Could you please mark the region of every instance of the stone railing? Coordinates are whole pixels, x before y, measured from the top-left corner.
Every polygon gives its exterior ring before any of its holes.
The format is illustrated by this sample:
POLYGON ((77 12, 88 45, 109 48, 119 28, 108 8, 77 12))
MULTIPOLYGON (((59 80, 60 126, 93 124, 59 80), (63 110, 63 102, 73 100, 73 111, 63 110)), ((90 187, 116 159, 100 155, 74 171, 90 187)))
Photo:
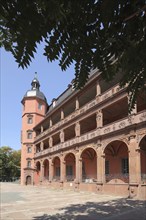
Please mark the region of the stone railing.
POLYGON ((89 102, 85 105, 79 109, 72 113, 68 116, 54 125, 38 135, 33 139, 36 141, 45 136, 51 132, 55 130, 64 124, 68 122, 72 119, 86 112, 87 111, 92 109, 93 107, 101 102, 102 102, 109 98, 121 90, 123 90, 118 86, 120 85, 117 85, 113 87, 105 92, 97 98, 97 97, 93 100, 89 102))
POLYGON ((70 147, 71 146, 94 139, 94 138, 98 137, 117 131, 124 129, 129 126, 134 124, 138 124, 142 122, 146 122, 146 110, 143 110, 145 111, 138 113, 140 114, 130 116, 115 122, 105 126, 101 128, 98 128, 85 134, 80 136, 81 137, 76 137, 72 139, 59 144, 52 147, 44 150, 35 154, 35 157, 40 157, 38 156, 46 155, 49 153, 53 152, 70 147))

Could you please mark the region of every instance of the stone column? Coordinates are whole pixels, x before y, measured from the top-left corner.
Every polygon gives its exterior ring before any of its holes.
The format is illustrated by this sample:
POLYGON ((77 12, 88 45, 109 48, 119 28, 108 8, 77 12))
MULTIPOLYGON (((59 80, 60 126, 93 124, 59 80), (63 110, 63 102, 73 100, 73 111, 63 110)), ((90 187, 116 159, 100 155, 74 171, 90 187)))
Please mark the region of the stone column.
POLYGON ((41 171, 40 182, 42 182, 44 178, 44 166, 41 162, 41 171))
POLYGON ((76 137, 79 137, 80 135, 80 122, 77 122, 75 125, 75 131, 76 137))
POLYGON ((43 126, 42 125, 41 128, 41 134, 44 130, 43 126))
POLYGON ((103 154, 101 155, 101 159, 102 173, 102 183, 105 183, 106 182, 105 173, 105 154, 103 154))
POLYGON ((128 149, 129 147, 129 182, 132 183, 139 183, 141 180, 141 170, 140 155, 140 151, 138 147, 138 144, 136 140, 136 136, 134 135, 130 135, 129 140, 129 144, 128 149))
POLYGON ((102 110, 99 110, 96 114, 96 118, 97 128, 102 128, 103 126, 103 115, 102 110))
POLYGON ((49 147, 52 147, 53 145, 53 138, 51 137, 49 137, 49 147))
POLYGON ((76 160, 75 158, 75 167, 76 171, 75 174, 76 172, 75 182, 78 183, 79 183, 79 152, 77 152, 75 156, 76 160))
POLYGON ((53 178, 53 173, 54 165, 51 158, 50 160, 49 158, 49 182, 52 182, 53 178))
POLYGON ((78 110, 79 108, 79 101, 77 96, 76 99, 76 106, 75 110, 78 110))
POLYGON ((60 142, 63 143, 64 141, 64 132, 65 131, 61 130, 60 135, 60 142))
POLYGON ((66 173, 66 162, 64 161, 64 157, 62 156, 60 160, 60 165, 61 171, 60 182, 64 183, 63 182, 65 181, 66 173))
POLYGON ((82 158, 80 158, 80 153, 77 149, 77 152, 75 156, 76 160, 75 158, 76 165, 75 163, 76 175, 75 182, 78 183, 80 183, 82 180, 82 158))
POLYGON ((82 158, 79 158, 79 168, 78 166, 79 172, 79 181, 81 184, 82 180, 82 158))
POLYGON ((101 88, 99 82, 100 81, 97 81, 96 88, 96 96, 102 95, 101 94, 101 88))
POLYGON ((97 183, 103 183, 103 175, 104 177, 103 168, 103 159, 102 155, 101 144, 98 144, 98 148, 97 153, 98 157, 97 158, 97 183))
POLYGON ((41 151, 45 150, 44 149, 44 145, 43 140, 40 145, 41 151))
POLYGON ((52 125, 52 119, 50 117, 49 125, 50 123, 49 127, 53 126, 52 125))
POLYGON ((61 120, 65 119, 64 118, 64 112, 62 108, 61 110, 61 120))

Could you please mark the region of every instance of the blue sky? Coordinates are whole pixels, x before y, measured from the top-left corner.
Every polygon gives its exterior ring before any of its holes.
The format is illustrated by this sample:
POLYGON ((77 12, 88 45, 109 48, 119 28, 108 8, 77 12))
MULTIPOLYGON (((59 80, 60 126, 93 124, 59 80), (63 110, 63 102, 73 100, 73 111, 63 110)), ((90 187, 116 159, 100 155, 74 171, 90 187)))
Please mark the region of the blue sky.
POLYGON ((50 63, 49 64, 45 56, 43 56, 43 46, 39 46, 36 55, 35 53, 35 58, 27 69, 18 68, 18 66, 10 52, 7 52, 2 48, 0 52, 0 146, 9 146, 16 150, 21 148, 20 138, 21 124, 22 106, 21 101, 23 97, 27 90, 31 88, 31 82, 34 77, 36 71, 41 85, 40 89, 45 95, 49 104, 53 98, 57 97, 66 89, 68 85, 74 77, 74 70, 73 66, 65 72, 62 72, 59 66, 57 61, 50 63))

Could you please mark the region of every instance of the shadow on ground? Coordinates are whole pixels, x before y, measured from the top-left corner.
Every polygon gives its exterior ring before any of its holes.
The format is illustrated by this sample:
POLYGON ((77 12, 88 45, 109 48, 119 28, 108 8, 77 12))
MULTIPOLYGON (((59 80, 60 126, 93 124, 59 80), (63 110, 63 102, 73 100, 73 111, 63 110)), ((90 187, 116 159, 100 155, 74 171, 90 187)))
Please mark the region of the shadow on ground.
POLYGON ((58 214, 51 215, 47 215, 45 214, 41 216, 37 216, 32 219, 35 220, 90 220, 111 219, 128 219, 126 220, 133 219, 137 219, 146 220, 146 201, 133 200, 127 199, 116 199, 118 200, 114 200, 106 202, 97 202, 99 203, 92 202, 88 202, 84 204, 78 204, 67 206, 63 208, 58 209, 58 214))

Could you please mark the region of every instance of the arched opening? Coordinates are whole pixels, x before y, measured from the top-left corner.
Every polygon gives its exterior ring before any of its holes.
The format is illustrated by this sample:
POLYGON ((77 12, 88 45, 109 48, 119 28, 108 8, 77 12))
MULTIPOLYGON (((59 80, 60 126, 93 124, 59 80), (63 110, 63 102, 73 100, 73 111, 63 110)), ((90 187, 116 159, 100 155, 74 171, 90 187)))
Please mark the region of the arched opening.
POLYGON ((81 155, 82 161, 82 181, 86 183, 89 183, 96 182, 97 178, 97 155, 95 150, 91 148, 88 148, 84 150, 81 155))
POLYGON ((59 157, 55 157, 53 161, 54 168, 53 171, 53 180, 55 181, 59 181, 60 179, 60 158, 59 157))
POLYGON ((140 148, 141 152, 140 150, 141 164, 141 176, 142 182, 145 182, 146 184, 146 135, 145 135, 140 142, 140 148))
POLYGON ((48 180, 49 178, 49 162, 46 158, 43 163, 44 167, 44 180, 48 180))
POLYGON ((65 159, 66 167, 66 180, 69 181, 74 181, 76 175, 75 172, 76 172, 75 167, 75 157, 73 153, 70 153, 66 155, 64 161, 65 159))
POLYGON ((26 185, 31 185, 31 176, 27 176, 26 179, 26 185))
POLYGON ((36 163, 36 170, 39 175, 41 169, 41 165, 39 161, 36 163))
POLYGON ((37 161, 36 164, 36 171, 34 176, 34 180, 35 184, 39 184, 40 180, 41 170, 41 165, 39 161, 37 161))
POLYGON ((124 142, 120 141, 114 141, 110 143, 109 143, 105 149, 104 154, 105 152, 105 174, 106 182, 113 181, 115 182, 122 181, 126 183, 129 182, 129 165, 128 152, 128 148, 126 144, 124 142))

